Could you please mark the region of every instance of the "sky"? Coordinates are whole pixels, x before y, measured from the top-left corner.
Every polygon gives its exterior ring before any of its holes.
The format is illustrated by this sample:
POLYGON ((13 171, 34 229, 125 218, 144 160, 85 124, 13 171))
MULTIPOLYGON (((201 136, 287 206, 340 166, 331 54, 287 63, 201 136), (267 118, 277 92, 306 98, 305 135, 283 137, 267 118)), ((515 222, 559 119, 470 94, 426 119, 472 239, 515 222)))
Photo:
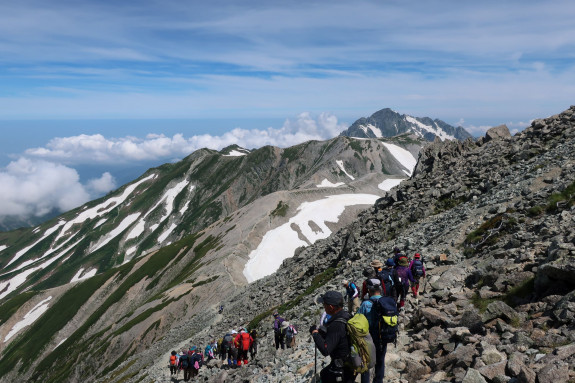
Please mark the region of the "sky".
POLYGON ((412 116, 438 118, 454 126, 461 125, 478 137, 489 127, 506 123, 512 132, 524 129, 532 120, 559 113, 575 103, 575 7, 574 1, 487 1, 476 2, 444 0, 396 1, 259 1, 141 0, 137 1, 25 0, 16 2, 0 1, 0 127, 3 137, 0 143, 0 217, 7 215, 40 215, 51 209, 67 210, 117 187, 140 170, 182 158, 200 147, 220 148, 235 143, 250 149, 268 144, 286 147, 310 139, 328 139, 338 134, 357 119, 387 107, 412 116))

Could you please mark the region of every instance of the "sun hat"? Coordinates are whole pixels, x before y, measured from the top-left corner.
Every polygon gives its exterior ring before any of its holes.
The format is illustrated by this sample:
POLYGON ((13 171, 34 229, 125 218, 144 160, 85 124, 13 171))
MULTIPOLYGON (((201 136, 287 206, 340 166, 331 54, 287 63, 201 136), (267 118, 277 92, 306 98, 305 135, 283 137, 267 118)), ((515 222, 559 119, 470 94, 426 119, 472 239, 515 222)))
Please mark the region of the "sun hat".
POLYGON ((371 260, 370 266, 375 268, 378 267, 382 267, 383 265, 383 264, 380 260, 376 259, 375 258, 372 262, 371 260))
POLYGON ((414 258, 419 258, 422 256, 418 253, 415 253, 414 258))
POLYGON ((395 263, 393 259, 394 258, 390 258, 386 260, 386 266, 390 267, 394 267, 395 265, 395 263))
POLYGON ((399 265, 402 266, 408 266, 408 261, 407 257, 400 257, 399 261, 399 265))
POLYGON ((344 279, 342 282, 342 285, 348 285, 348 281, 344 279))

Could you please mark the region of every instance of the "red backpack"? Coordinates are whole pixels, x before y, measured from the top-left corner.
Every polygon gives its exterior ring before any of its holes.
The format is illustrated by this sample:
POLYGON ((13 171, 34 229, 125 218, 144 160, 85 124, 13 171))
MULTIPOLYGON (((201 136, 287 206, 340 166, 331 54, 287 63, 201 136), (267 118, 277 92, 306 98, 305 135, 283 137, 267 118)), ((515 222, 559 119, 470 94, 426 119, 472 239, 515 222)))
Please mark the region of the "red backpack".
POLYGON ((240 341, 239 341, 241 349, 245 351, 249 350, 250 344, 250 337, 249 333, 245 332, 242 332, 240 335, 240 341))
POLYGON ((171 355, 170 358, 170 365, 172 365, 172 366, 176 365, 176 359, 177 361, 176 355, 171 355))

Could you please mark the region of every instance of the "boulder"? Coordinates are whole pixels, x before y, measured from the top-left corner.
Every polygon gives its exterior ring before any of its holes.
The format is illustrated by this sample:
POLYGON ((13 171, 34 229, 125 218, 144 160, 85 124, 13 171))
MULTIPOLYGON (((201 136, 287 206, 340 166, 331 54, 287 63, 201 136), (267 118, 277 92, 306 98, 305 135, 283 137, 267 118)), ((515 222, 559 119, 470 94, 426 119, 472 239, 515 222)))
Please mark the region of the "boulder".
POLYGON ((504 124, 489 129, 486 133, 485 136, 485 142, 488 142, 494 140, 507 139, 512 137, 508 128, 505 124, 504 124))

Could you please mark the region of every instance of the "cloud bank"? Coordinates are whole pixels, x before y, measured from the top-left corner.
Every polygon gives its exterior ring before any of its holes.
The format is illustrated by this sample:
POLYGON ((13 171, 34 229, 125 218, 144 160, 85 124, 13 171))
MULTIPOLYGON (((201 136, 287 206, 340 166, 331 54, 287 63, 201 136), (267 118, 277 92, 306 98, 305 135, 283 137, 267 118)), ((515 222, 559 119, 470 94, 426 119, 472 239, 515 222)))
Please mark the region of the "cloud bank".
POLYGON ((292 146, 310 140, 323 140, 335 137, 348 126, 339 122, 334 115, 323 113, 315 117, 308 113, 302 113, 293 120, 287 119, 281 128, 253 129, 234 129, 221 135, 203 134, 185 138, 183 134, 176 134, 171 137, 160 134, 150 134, 143 138, 129 136, 117 138, 107 137, 101 134, 61 137, 50 140, 46 146, 26 150, 23 156, 0 170, 0 216, 42 216, 55 210, 63 212, 81 205, 118 187, 114 178, 109 172, 104 172, 101 177, 89 180, 82 185, 79 175, 73 166, 85 164, 96 165, 100 164, 103 169, 119 163, 134 164, 155 161, 159 163, 172 161, 184 157, 201 148, 208 148, 218 150, 235 143, 249 149, 270 145, 282 147, 292 146))
POLYGON ((116 188, 115 182, 109 173, 104 173, 101 178, 90 180, 87 185, 82 185, 76 170, 64 165, 39 159, 22 158, 12 162, 0 171, 0 216, 43 216, 56 210, 62 212, 68 211, 85 203, 101 194, 116 188))
POLYGON ((281 128, 253 129, 245 129, 237 128, 220 135, 201 134, 186 138, 183 134, 176 134, 171 137, 160 134, 149 134, 144 138, 130 137, 113 138, 98 134, 55 138, 49 141, 46 146, 29 149, 25 151, 25 157, 54 161, 70 165, 99 163, 106 164, 122 162, 131 163, 140 161, 159 160, 169 161, 175 158, 182 158, 201 148, 208 148, 218 150, 230 145, 236 144, 249 149, 270 145, 282 147, 292 146, 310 140, 323 140, 335 137, 348 126, 339 122, 333 114, 323 113, 316 117, 307 112, 301 114, 294 120, 287 119, 281 128))

